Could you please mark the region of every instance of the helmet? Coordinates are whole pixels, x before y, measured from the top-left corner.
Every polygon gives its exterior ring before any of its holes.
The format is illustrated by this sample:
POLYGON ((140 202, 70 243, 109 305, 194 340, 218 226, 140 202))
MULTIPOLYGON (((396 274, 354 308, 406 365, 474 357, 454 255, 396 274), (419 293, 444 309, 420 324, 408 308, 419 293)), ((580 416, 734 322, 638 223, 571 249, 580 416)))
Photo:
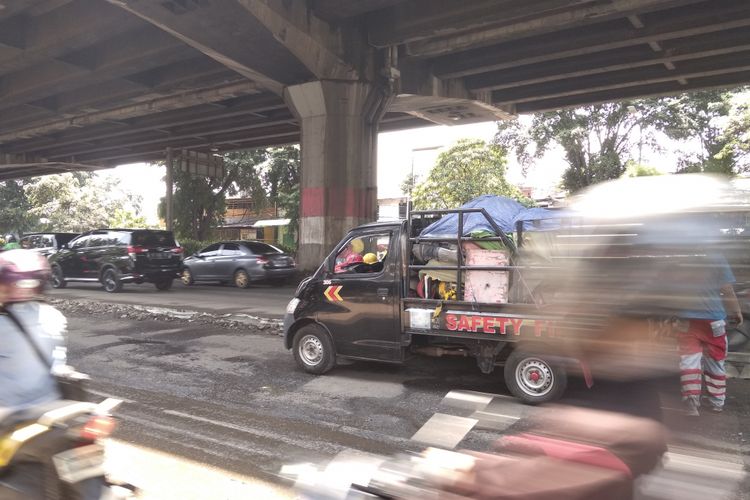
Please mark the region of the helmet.
POLYGON ((360 253, 364 250, 364 244, 362 240, 358 238, 354 239, 350 242, 350 243, 352 251, 359 254, 360 253))
POLYGON ((33 300, 43 289, 50 277, 51 273, 50 267, 46 259, 38 253, 28 250, 16 249, 0 253, 0 287, 7 286, 6 295, 0 294, 0 302, 7 303, 33 300))
POLYGON ((4 239, 6 243, 15 242, 17 242, 17 239, 15 235, 13 234, 8 234, 6 235, 5 235, 4 239))
POLYGON ((378 262, 378 260, 377 256, 373 253, 368 253, 363 256, 363 262, 366 264, 373 264, 377 262, 378 262))

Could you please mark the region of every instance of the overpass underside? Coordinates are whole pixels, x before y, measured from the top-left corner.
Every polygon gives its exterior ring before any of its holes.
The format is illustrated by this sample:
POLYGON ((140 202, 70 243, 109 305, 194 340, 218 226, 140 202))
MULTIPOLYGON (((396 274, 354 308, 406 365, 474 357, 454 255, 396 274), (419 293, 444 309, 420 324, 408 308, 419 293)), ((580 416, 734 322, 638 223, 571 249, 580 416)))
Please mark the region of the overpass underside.
POLYGON ((301 265, 315 266, 348 227, 374 218, 376 211, 375 151, 378 132, 435 123, 454 124, 501 119, 512 115, 622 99, 736 85, 750 81, 750 1, 735 0, 303 0, 0 0, 0 180, 74 170, 90 170, 135 162, 164 160, 167 149, 211 155, 234 150, 300 142, 302 149, 301 265))

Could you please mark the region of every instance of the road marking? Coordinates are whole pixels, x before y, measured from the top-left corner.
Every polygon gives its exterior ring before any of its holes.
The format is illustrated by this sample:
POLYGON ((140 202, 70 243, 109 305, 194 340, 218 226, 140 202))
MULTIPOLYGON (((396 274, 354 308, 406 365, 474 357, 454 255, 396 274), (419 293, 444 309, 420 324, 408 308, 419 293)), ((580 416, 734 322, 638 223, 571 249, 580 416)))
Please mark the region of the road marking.
POLYGON ((87 392, 106 398, 111 398, 118 399, 124 402, 125 403, 135 403, 135 401, 121 396, 112 395, 107 393, 91 389, 86 389, 86 393, 87 392))

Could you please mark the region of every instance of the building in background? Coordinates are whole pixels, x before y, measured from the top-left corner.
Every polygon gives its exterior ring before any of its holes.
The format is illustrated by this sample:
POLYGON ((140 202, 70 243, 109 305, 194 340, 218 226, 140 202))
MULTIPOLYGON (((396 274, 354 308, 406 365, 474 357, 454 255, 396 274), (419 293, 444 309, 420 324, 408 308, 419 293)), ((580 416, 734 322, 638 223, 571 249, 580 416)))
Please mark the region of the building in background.
POLYGON ((220 240, 260 240, 272 244, 279 244, 289 248, 296 248, 296 235, 290 225, 291 220, 285 217, 277 207, 273 206, 258 208, 253 200, 248 198, 226 199, 226 207, 223 224, 218 228, 217 235, 220 240))
POLYGON ((378 221, 392 221, 407 218, 407 213, 408 197, 396 197, 394 198, 384 198, 378 199, 378 221))

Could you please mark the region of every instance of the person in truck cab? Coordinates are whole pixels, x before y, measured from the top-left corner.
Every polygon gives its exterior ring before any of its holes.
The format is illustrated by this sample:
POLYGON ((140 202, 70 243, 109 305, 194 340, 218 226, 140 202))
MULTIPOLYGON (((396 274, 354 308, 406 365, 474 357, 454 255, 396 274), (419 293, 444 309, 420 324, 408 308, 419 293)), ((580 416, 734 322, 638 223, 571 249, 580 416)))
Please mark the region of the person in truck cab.
POLYGON ((360 239, 354 239, 346 246, 344 250, 337 255, 335 262, 335 273, 343 273, 352 272, 354 267, 358 264, 363 262, 362 252, 364 249, 364 242, 360 239))

